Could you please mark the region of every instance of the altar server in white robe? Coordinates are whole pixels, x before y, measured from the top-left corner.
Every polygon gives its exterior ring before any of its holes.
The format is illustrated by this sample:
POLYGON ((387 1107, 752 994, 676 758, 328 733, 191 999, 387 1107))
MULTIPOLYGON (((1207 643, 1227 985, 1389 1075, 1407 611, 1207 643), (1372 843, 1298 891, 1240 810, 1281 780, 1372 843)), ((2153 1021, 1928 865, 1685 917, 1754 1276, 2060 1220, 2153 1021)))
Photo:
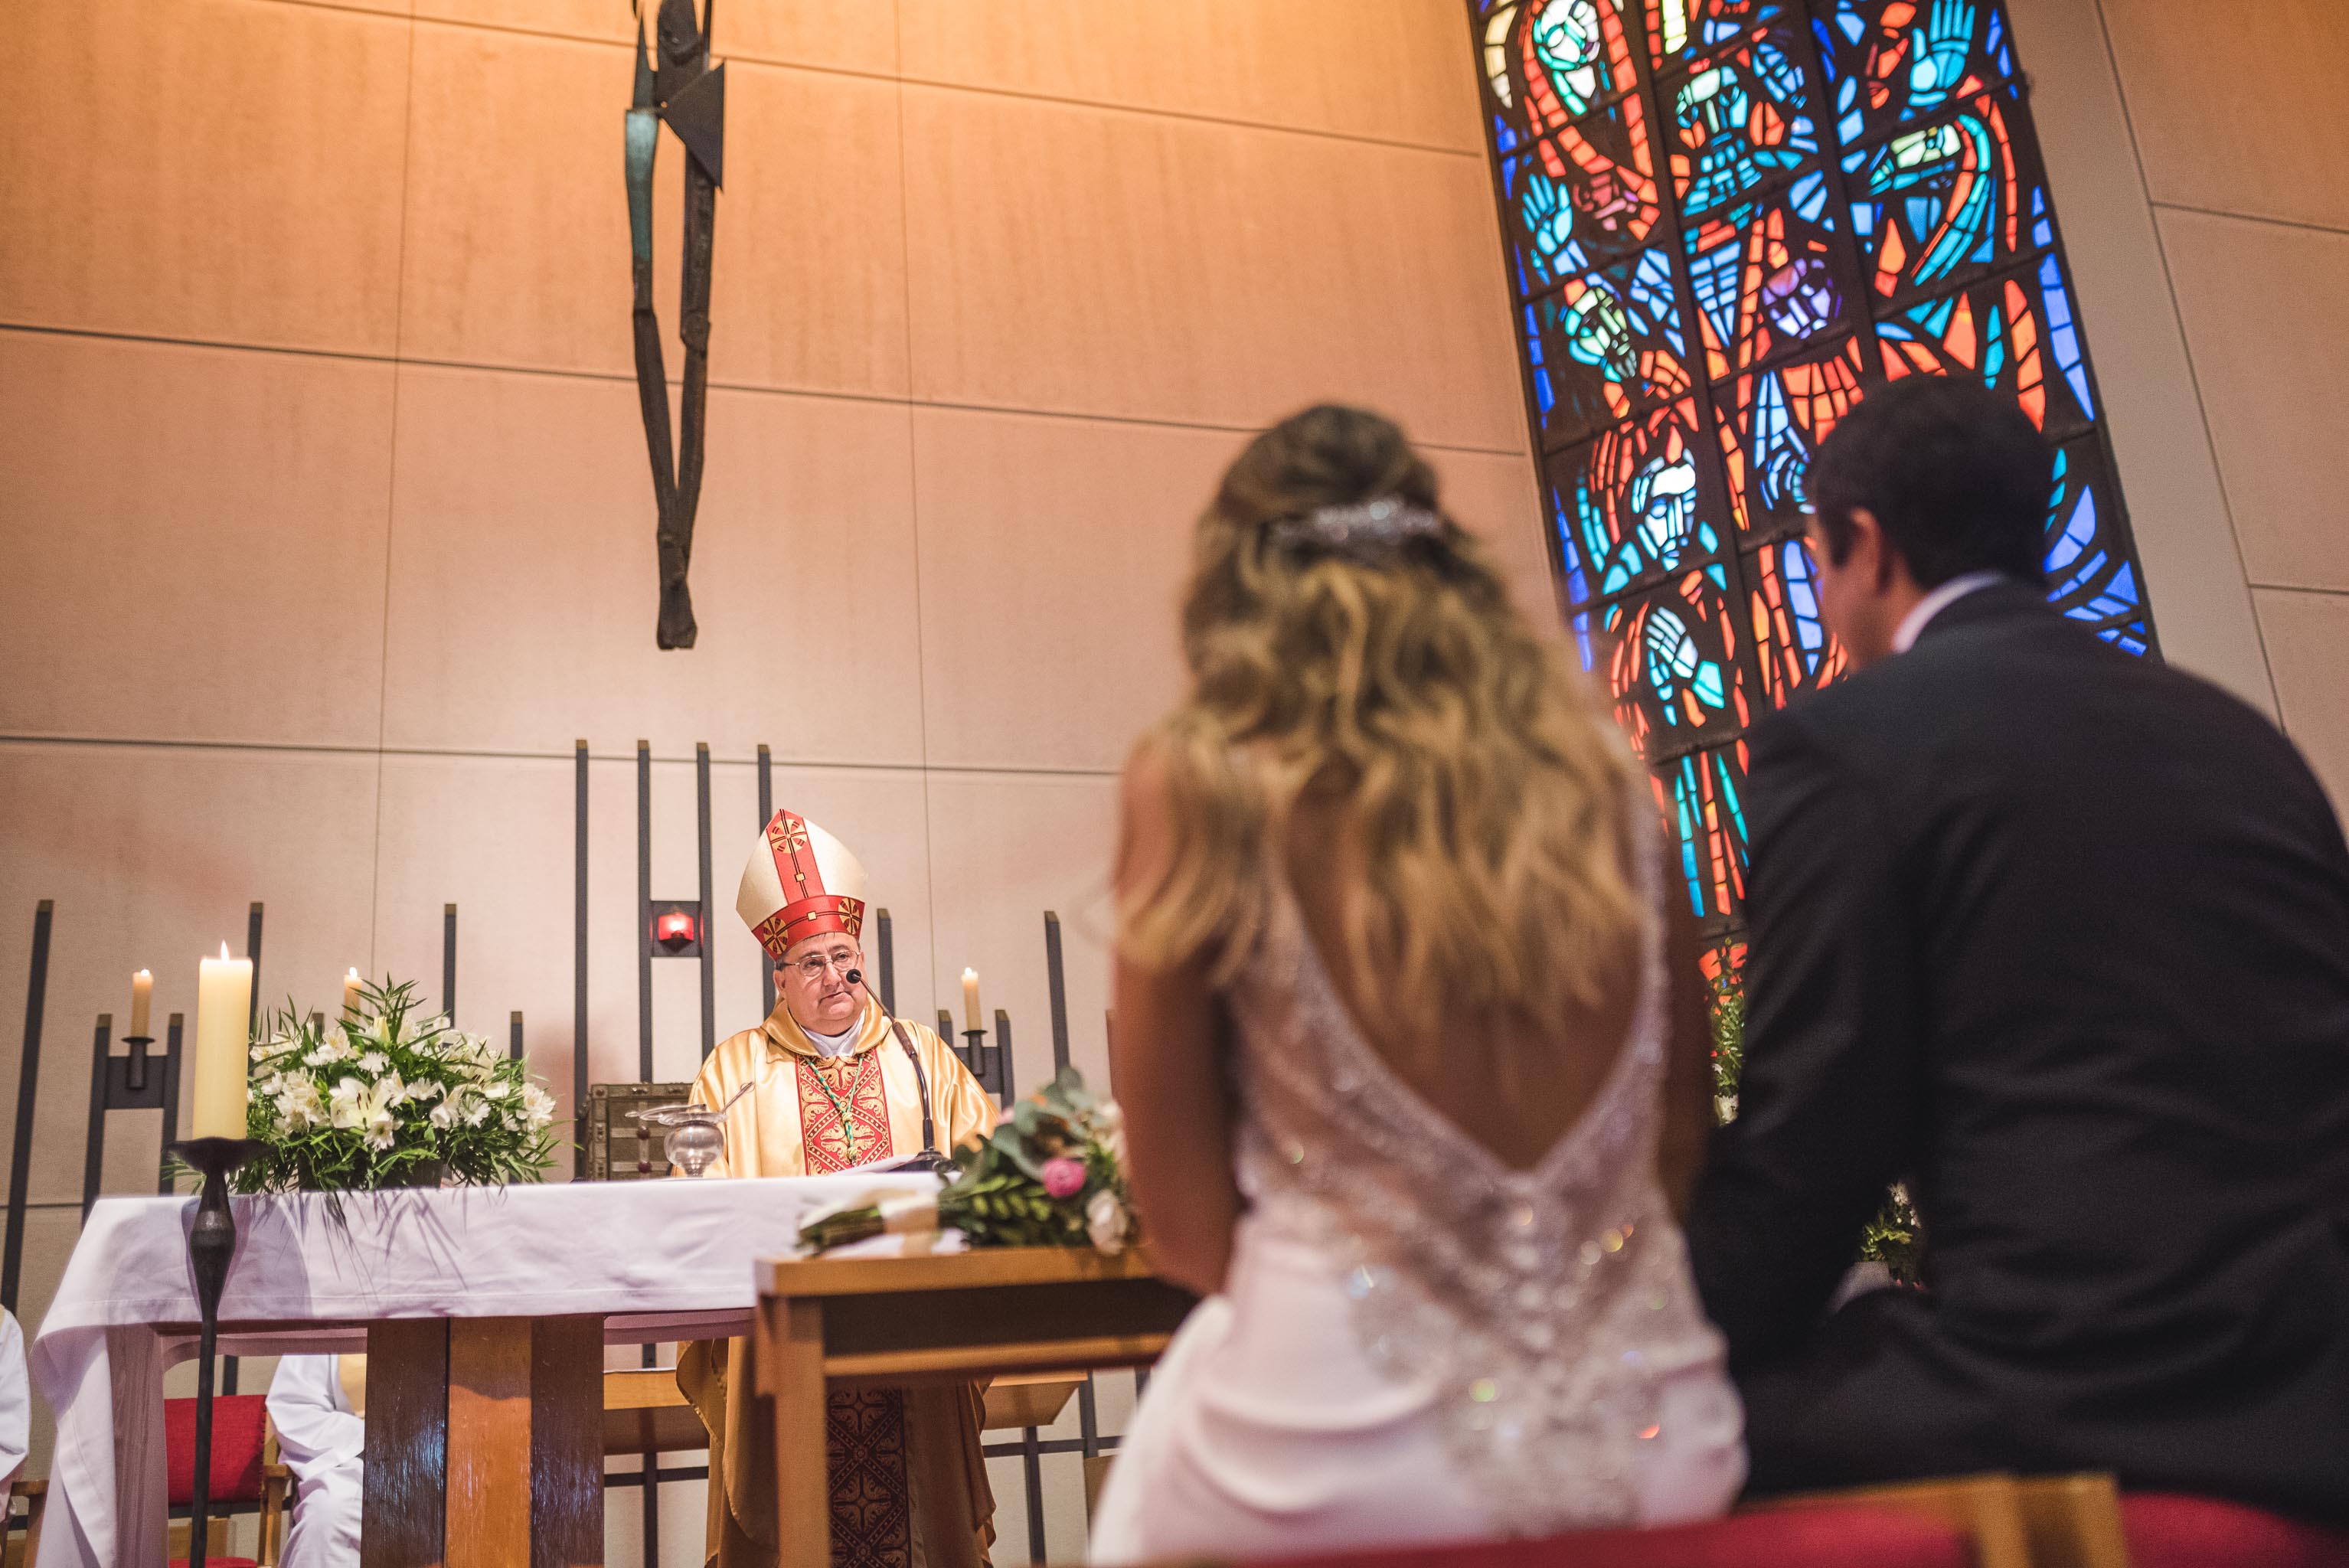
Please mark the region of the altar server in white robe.
POLYGON ((355 1356, 293 1356, 281 1358, 267 1398, 267 1412, 284 1460, 293 1476, 295 1494, 284 1546, 281 1568, 356 1568, 360 1560, 366 1357, 355 1356))
POLYGON ((30 1404, 26 1358, 21 1328, 13 1314, 0 1308, 0 1489, 5 1489, 22 1469, 29 1446, 30 1404))
MULTIPOLYGON (((922 1151, 925 1139, 940 1153, 992 1131, 996 1104, 933 1030, 908 1020, 893 1025, 862 979, 864 871, 845 846, 792 810, 776 811, 753 849, 738 892, 738 912, 774 963, 779 1003, 762 1025, 720 1041, 695 1080, 696 1101, 727 1107, 724 1152, 709 1177, 791 1177, 833 1173, 922 1151)), ((979 1443, 981 1393, 968 1384, 833 1393, 827 1400, 834 1568, 978 1568, 991 1546, 993 1501, 979 1443)), ((729 1396, 747 1385, 747 1340, 693 1343, 681 1352, 678 1380, 711 1434, 708 1562, 716 1568, 772 1568, 779 1555, 772 1424, 756 1418, 755 1401, 729 1396)))

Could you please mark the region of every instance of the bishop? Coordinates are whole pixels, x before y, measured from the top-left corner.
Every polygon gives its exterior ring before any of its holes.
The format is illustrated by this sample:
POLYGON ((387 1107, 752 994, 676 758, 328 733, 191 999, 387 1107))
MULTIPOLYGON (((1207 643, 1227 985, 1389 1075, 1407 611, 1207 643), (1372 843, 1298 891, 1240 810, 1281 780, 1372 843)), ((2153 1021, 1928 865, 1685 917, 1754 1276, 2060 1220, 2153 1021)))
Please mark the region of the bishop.
MULTIPOLYGON (((724 1039, 703 1065, 693 1089, 698 1104, 726 1106, 725 1149, 709 1176, 771 1177, 833 1173, 926 1151, 942 1152, 993 1130, 997 1108, 971 1073, 930 1028, 892 1019, 864 982, 864 870, 836 838, 793 811, 777 810, 763 830, 742 875, 736 908, 774 963, 778 1004, 763 1024, 724 1039)), ((994 1509, 979 1444, 980 1391, 959 1386, 834 1392, 827 1408, 833 1563, 846 1568, 970 1568, 987 1560, 994 1509)), ((779 1557, 771 1429, 753 1419, 746 1340, 690 1345, 680 1357, 678 1379, 710 1433, 709 1560, 717 1568, 769 1568, 779 1557)))

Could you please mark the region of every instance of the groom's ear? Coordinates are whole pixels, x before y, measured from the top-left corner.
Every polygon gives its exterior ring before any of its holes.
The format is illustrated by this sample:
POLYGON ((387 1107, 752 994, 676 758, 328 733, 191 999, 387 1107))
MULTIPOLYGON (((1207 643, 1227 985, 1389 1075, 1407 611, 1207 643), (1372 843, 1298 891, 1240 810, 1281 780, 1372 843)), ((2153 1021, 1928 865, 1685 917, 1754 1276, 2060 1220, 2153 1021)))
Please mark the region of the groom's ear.
POLYGON ((1855 508, 1847 512, 1843 531, 1844 552, 1837 562, 1837 566, 1857 565, 1879 593, 1892 587, 1896 573, 1906 566, 1875 513, 1868 508, 1855 508))

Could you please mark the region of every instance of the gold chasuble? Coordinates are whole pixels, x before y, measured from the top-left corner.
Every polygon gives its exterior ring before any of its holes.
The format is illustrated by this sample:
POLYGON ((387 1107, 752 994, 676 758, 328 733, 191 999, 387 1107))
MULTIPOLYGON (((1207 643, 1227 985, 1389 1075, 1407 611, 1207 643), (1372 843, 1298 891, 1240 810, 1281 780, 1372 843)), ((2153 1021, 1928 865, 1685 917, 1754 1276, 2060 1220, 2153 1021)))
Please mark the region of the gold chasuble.
MULTIPOLYGON (((993 1542, 993 1501, 980 1449, 981 1392, 971 1385, 835 1393, 827 1399, 833 1562, 840 1568, 976 1568, 993 1542)), ((693 1099, 703 1105, 726 1105, 745 1084, 752 1087, 726 1116, 724 1155, 708 1171, 710 1176, 774 1177, 823 1174, 921 1150, 923 1116, 913 1064, 870 999, 849 1052, 826 1061, 781 1003, 761 1027, 734 1035, 719 1045, 696 1078, 693 1099)), ((709 1432, 709 1562, 719 1568, 771 1568, 779 1558, 772 1425, 756 1417, 756 1399, 733 1396, 752 1386, 747 1339, 690 1344, 679 1357, 678 1382, 709 1432)), ((931 1029, 905 1022, 928 1081, 939 1150, 991 1132, 998 1114, 993 1100, 931 1029)))

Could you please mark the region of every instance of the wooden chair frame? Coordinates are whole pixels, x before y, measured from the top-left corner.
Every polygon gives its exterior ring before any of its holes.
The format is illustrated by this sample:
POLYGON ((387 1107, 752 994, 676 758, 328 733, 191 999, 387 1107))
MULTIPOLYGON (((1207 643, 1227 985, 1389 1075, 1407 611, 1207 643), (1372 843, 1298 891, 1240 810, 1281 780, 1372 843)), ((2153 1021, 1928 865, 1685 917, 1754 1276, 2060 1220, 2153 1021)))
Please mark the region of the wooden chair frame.
MULTIPOLYGON (((274 1426, 264 1419, 262 1493, 259 1507, 259 1539, 255 1560, 261 1568, 277 1568, 282 1557, 286 1511, 290 1505, 290 1470, 282 1461, 274 1426)), ((36 1568, 48 1490, 47 1479, 18 1479, 10 1485, 5 1531, 12 1536, 16 1523, 14 1503, 20 1499, 26 1502, 25 1538, 21 1557, 16 1556, 11 1541, 7 1568, 36 1568)), ((172 1521, 179 1544, 176 1552, 171 1552, 167 1535, 167 1553, 175 1557, 186 1556, 189 1532, 187 1521, 172 1521)), ((210 1554, 225 1555, 227 1516, 211 1522, 219 1540, 210 1554)))
POLYGON ((2023 1478, 2000 1472, 1762 1499, 1741 1511, 1768 1511, 1831 1507, 1876 1507, 1920 1515, 1951 1525, 1963 1532, 1974 1548, 1978 1568, 2129 1568, 2116 1487, 2111 1475, 2098 1474, 2023 1478))

